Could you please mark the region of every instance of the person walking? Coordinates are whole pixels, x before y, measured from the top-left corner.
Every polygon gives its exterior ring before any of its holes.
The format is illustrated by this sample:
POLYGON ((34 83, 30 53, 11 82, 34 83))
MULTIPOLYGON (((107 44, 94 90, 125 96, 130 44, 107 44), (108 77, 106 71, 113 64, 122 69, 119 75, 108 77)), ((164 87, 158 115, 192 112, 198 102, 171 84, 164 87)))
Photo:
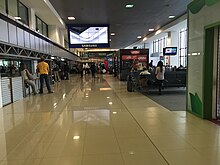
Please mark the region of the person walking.
POLYGON ((157 83, 159 87, 159 93, 157 94, 161 95, 162 93, 161 94, 162 85, 164 80, 165 68, 163 65, 163 62, 161 61, 159 61, 157 65, 156 72, 155 73, 157 81, 157 83))
POLYGON ((53 91, 52 91, 50 86, 48 72, 49 74, 49 66, 47 62, 46 64, 44 57, 41 57, 41 59, 37 66, 37 73, 40 73, 40 90, 39 94, 42 94, 43 93, 43 89, 44 81, 45 80, 46 85, 48 92, 49 93, 53 93, 53 91))

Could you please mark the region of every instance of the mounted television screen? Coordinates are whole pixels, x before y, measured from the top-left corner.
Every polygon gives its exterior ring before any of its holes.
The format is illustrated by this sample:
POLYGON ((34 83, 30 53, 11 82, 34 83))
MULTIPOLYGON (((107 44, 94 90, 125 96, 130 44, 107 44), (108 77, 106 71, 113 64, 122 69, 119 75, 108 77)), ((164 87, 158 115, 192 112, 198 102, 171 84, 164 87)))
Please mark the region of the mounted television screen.
POLYGON ((166 56, 172 55, 176 55, 177 53, 177 47, 167 47, 163 49, 163 55, 168 55, 166 56))
POLYGON ((81 25, 83 26, 75 25, 69 25, 68 27, 69 43, 69 47, 72 48, 101 48, 110 47, 109 42, 109 26, 107 25, 81 25))

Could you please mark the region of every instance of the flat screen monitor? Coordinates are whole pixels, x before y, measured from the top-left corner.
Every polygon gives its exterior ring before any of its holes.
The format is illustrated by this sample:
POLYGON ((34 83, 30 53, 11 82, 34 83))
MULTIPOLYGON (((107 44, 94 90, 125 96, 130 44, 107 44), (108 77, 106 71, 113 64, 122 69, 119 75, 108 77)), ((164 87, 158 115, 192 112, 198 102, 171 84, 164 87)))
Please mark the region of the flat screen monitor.
POLYGON ((163 55, 169 56, 170 55, 176 55, 177 53, 177 47, 167 47, 163 49, 163 55))
POLYGON ((69 46, 71 48, 103 48, 110 47, 109 40, 109 25, 68 25, 69 46))

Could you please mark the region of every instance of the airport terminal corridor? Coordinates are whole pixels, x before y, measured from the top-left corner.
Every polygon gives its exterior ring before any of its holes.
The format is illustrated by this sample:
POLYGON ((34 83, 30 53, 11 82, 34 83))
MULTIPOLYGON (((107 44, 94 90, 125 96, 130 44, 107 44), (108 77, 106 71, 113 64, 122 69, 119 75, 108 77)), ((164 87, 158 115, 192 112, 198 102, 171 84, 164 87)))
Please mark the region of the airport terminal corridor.
POLYGON ((67 80, 56 83, 53 87, 54 93, 27 97, 21 100, 2 108, 0 116, 0 165, 104 165, 180 165, 215 165, 220 164, 219 151, 220 153, 220 127, 206 120, 201 119, 184 111, 170 111, 143 95, 137 92, 128 93, 126 87, 126 82, 122 82, 109 75, 98 75, 95 79, 88 75, 81 78, 78 76, 74 76, 67 80))

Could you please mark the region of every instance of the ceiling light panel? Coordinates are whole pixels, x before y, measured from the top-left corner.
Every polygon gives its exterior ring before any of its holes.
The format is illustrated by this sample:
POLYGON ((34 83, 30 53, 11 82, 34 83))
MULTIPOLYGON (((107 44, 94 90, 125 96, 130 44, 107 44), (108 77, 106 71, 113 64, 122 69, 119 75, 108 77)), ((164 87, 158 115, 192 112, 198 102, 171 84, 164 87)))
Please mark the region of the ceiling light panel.
POLYGON ((126 4, 126 8, 133 8, 134 6, 134 4, 126 4))
POLYGON ((172 19, 176 17, 173 15, 171 15, 167 18, 172 19))
POLYGON ((154 29, 149 29, 150 32, 154 31, 154 29))
POLYGON ((75 20, 75 17, 71 16, 70 17, 69 15, 68 20, 75 20))

